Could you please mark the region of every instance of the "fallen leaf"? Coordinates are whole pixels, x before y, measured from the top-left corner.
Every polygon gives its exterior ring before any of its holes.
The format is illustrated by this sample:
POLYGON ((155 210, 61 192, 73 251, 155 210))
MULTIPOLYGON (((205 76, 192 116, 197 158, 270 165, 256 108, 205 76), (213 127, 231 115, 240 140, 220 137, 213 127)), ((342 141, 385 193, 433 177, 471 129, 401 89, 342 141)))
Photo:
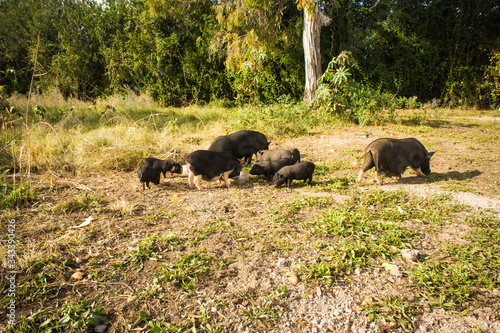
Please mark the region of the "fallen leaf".
POLYGON ((363 308, 358 306, 355 306, 350 309, 355 312, 359 312, 363 311, 363 308))
POLYGON ((371 296, 367 295, 361 295, 361 298, 360 296, 363 305, 365 304, 369 305, 372 305, 373 303, 373 298, 371 296))
POLYGON ((86 220, 79 225, 77 226, 72 226, 72 228, 79 228, 89 225, 92 219, 92 216, 89 216, 86 220))
POLYGON ((84 274, 83 272, 76 272, 72 274, 71 277, 72 278, 76 280, 81 280, 83 278, 84 274))
POLYGON ((391 271, 398 270, 398 267, 395 265, 388 263, 383 263, 382 265, 387 271, 391 271))

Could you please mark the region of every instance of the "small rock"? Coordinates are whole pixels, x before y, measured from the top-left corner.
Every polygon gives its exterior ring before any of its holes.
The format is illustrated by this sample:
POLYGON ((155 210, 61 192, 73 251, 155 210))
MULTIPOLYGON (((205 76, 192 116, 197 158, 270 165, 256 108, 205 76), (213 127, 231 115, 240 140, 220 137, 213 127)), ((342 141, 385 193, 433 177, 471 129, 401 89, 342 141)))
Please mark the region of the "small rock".
POLYGON ((417 260, 419 253, 419 251, 417 250, 407 249, 403 249, 401 252, 401 254, 404 259, 408 261, 412 261, 413 262, 417 260))
POLYGON ((391 270, 390 273, 392 275, 396 277, 402 277, 402 275, 403 275, 401 271, 398 270, 400 269, 393 269, 395 270, 391 270))
POLYGON ((338 309, 337 309, 333 311, 333 315, 336 317, 337 317, 342 314, 342 310, 338 309))
POLYGON ((82 272, 76 272, 72 274, 71 277, 71 278, 76 280, 80 280, 84 277, 84 273, 82 272))
POLYGON ((104 333, 106 331, 107 327, 107 325, 99 325, 95 327, 94 328, 94 332, 97 333, 104 333))
POLYGON ((279 258, 277 262, 277 267, 286 267, 287 265, 287 260, 284 258, 279 258))

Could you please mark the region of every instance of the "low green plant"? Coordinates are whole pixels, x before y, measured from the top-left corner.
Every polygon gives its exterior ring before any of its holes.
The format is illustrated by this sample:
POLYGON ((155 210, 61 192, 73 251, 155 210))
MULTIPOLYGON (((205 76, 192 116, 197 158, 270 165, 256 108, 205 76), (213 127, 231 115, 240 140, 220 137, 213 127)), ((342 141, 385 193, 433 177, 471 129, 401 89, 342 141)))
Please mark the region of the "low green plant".
POLYGON ((414 326, 414 320, 413 316, 418 313, 418 307, 414 304, 403 299, 403 297, 398 296, 394 297, 385 297, 375 298, 374 304, 368 305, 365 306, 369 319, 373 321, 382 318, 397 325, 395 328, 402 328, 406 330, 411 330, 414 326))
POLYGON ((43 308, 36 313, 28 317, 19 318, 19 323, 13 328, 13 332, 20 333, 42 333, 65 332, 89 332, 96 326, 109 324, 107 317, 107 312, 105 308, 101 306, 95 306, 95 302, 89 302, 85 297, 78 302, 66 302, 57 312, 53 313, 50 308, 43 308))
POLYGON ((173 264, 166 263, 161 265, 160 279, 167 281, 172 282, 177 286, 183 289, 189 289, 198 282, 198 277, 206 273, 209 266, 212 264, 213 260, 210 253, 206 252, 206 249, 192 252, 182 256, 177 255, 177 262, 173 264))
POLYGON ((34 197, 34 192, 31 187, 29 182, 22 182, 16 186, 13 184, 7 183, 4 181, 4 177, 10 170, 5 170, 0 176, 0 209, 12 208, 16 208, 21 207, 33 201, 34 197))
POLYGON ((468 237, 468 244, 445 244, 439 250, 438 254, 422 263, 412 272, 413 278, 413 285, 418 288, 419 292, 437 306, 450 310, 462 311, 470 305, 480 303, 483 290, 500 289, 500 234, 498 230, 499 222, 491 216, 475 216, 467 219, 467 223, 473 228, 473 232, 468 237))
POLYGON ((247 326, 256 321, 261 323, 262 325, 266 326, 278 320, 281 311, 276 310, 273 306, 273 302, 268 299, 263 297, 259 297, 256 301, 251 301, 248 307, 250 309, 243 309, 242 312, 245 317, 247 317, 243 323, 244 326, 247 326))

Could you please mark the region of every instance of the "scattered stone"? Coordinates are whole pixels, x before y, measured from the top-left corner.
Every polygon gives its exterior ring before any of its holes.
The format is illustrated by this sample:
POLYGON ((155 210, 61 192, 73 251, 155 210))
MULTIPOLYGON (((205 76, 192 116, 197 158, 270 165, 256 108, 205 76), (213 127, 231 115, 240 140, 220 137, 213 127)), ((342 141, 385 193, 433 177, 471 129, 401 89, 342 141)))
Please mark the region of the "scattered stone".
POLYGON ((419 253, 419 251, 418 250, 408 249, 403 249, 401 252, 402 257, 406 260, 409 261, 414 262, 417 260, 419 253))
POLYGON ((107 325, 99 325, 95 327, 94 328, 94 332, 97 333, 104 333, 106 331, 107 327, 107 325))
POLYGON ((277 263, 277 267, 287 267, 288 265, 287 259, 283 258, 279 258, 277 263))

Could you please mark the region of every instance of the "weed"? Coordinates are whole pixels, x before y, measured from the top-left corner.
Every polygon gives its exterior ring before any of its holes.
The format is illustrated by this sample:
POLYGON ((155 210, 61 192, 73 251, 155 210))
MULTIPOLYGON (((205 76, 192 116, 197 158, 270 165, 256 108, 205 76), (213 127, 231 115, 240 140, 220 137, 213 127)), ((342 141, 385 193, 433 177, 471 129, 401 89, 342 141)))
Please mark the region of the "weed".
POLYGON ((375 298, 375 303, 371 305, 367 305, 366 309, 368 313, 368 318, 374 321, 380 318, 383 318, 388 321, 396 324, 396 328, 402 328, 409 331, 414 325, 414 321, 413 316, 417 313, 418 307, 412 303, 406 301, 401 297, 382 297, 380 298, 375 298))
POLYGON ((34 197, 34 192, 30 186, 29 182, 24 182, 20 183, 17 187, 15 185, 3 182, 4 177, 9 170, 5 170, 0 176, 0 209, 12 208, 16 208, 21 207, 33 201, 34 197))
POLYGON ((177 262, 173 264, 166 263, 161 265, 162 271, 160 275, 160 279, 172 282, 177 286, 183 289, 190 289, 193 285, 197 283, 197 278, 201 275, 205 274, 208 266, 212 264, 213 260, 210 254, 205 249, 193 252, 177 257, 177 262))
POLYGON ((273 302, 267 298, 263 297, 259 297, 256 301, 251 301, 248 310, 242 310, 243 315, 247 317, 247 318, 243 323, 244 326, 250 325, 252 322, 256 321, 260 323, 265 326, 268 324, 275 322, 278 318, 281 312, 273 308, 273 302))
POLYGON ((408 247, 418 236, 417 232, 403 226, 402 222, 409 220, 426 222, 438 220, 443 224, 443 219, 451 214, 452 209, 446 205, 442 205, 442 201, 447 199, 438 197, 423 200, 409 196, 403 192, 393 192, 377 190, 353 197, 337 207, 324 211, 321 217, 307 223, 311 228, 311 234, 322 234, 332 241, 322 242, 318 245, 324 252, 317 259, 301 265, 300 269, 307 279, 321 280, 328 284, 340 277, 351 274, 356 268, 370 266, 377 260, 381 259, 386 260, 399 255, 401 249, 408 247))
POLYGON ((345 177, 343 176, 339 177, 331 177, 324 181, 319 182, 315 185, 315 189, 320 191, 331 192, 335 192, 346 193, 349 188, 349 186, 355 184, 355 181, 353 177, 345 177))
POLYGON ((169 245, 171 250, 180 242, 176 234, 169 234, 165 236, 153 236, 145 238, 139 241, 137 247, 131 254, 129 259, 125 260, 121 266, 122 268, 127 267, 131 267, 139 265, 138 271, 142 270, 145 261, 150 260, 156 260, 162 256, 159 253, 161 246, 164 246, 165 243, 169 245))
POLYGON ((100 325, 106 325, 110 323, 107 317, 107 311, 101 306, 94 307, 94 301, 90 305, 85 297, 79 302, 65 303, 60 310, 53 314, 49 308, 43 309, 36 313, 28 317, 23 317, 19 319, 20 322, 13 328, 13 332, 31 332, 36 333, 63 332, 87 332, 100 325))

